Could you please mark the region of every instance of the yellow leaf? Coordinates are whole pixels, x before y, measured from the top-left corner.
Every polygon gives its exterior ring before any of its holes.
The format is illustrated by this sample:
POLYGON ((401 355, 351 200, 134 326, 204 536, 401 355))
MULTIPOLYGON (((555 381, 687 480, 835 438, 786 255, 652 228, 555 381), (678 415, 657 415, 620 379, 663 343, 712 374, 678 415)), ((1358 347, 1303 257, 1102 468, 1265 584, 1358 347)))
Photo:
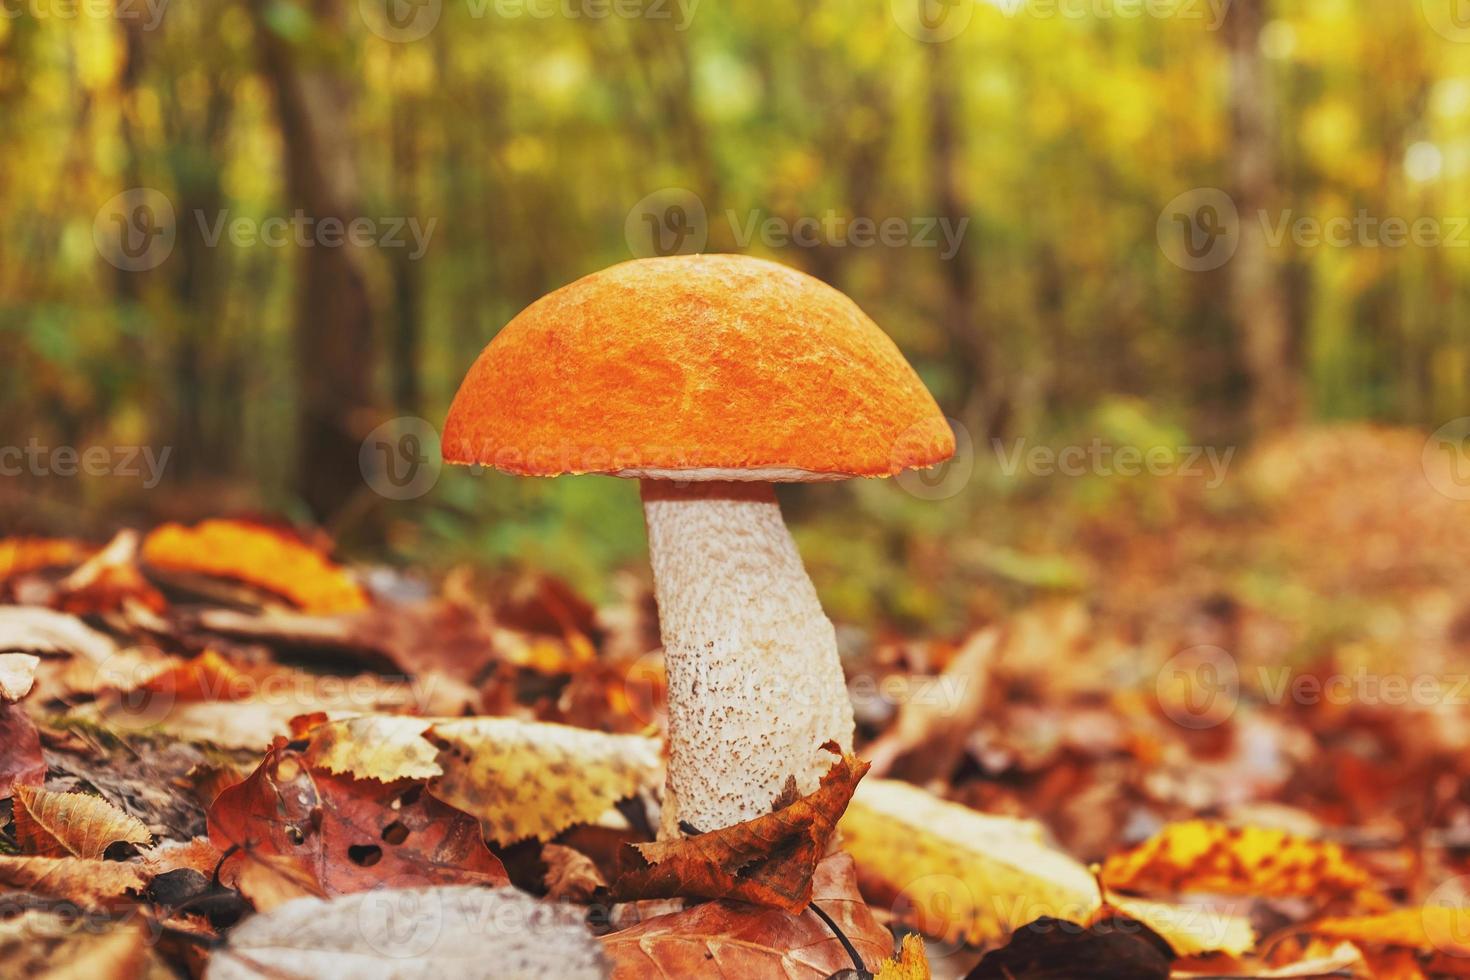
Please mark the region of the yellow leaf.
MULTIPOLYGON (((943 800, 907 783, 869 779, 860 784, 840 825, 844 844, 857 861, 865 892, 889 902, 897 919, 922 932, 950 942, 960 939, 975 945, 998 943, 1018 928, 1044 915, 1085 925, 1103 908, 1095 880, 1082 864, 1045 844, 1039 823, 984 814, 943 800)), ((1182 956, 1214 951, 1242 954, 1255 943, 1248 921, 1227 911, 1126 900, 1111 905, 1150 926, 1182 956)))
POLYGON ((1428 904, 1421 907, 1400 910, 1379 915, 1333 918, 1306 924, 1303 929, 1319 936, 1365 944, 1400 947, 1428 952, 1437 951, 1451 956, 1470 957, 1470 908, 1428 904))
POLYGON ((353 612, 369 607, 367 595, 346 571, 309 546, 273 529, 238 521, 207 520, 192 528, 176 524, 161 525, 148 535, 143 546, 143 559, 155 568, 228 578, 253 585, 284 597, 307 612, 326 614, 353 612))
POLYGON ((150 845, 152 837, 140 821, 101 798, 82 793, 62 793, 18 785, 15 789, 14 816, 17 840, 22 850, 32 855, 54 857, 70 856, 98 860, 112 843, 123 841, 140 846, 150 845))
POLYGON ((904 937, 898 956, 881 963, 875 975, 875 980, 930 980, 931 974, 922 939, 917 935, 912 933, 904 937))
POLYGON ((1368 885, 1371 878, 1335 844, 1315 841, 1279 830, 1254 827, 1237 828, 1213 822, 1196 820, 1173 824, 1129 852, 1109 858, 1103 868, 1102 879, 1110 889, 1161 894, 1177 894, 1190 891, 1263 896, 1321 895, 1354 890, 1368 885))
POLYGON ((574 824, 595 822, 621 800, 656 785, 661 770, 659 741, 639 736, 611 734, 561 725, 495 717, 431 719, 373 715, 313 724, 314 718, 296 718, 294 734, 308 739, 307 759, 333 772, 386 781, 403 778, 430 779, 430 790, 440 799, 478 818, 487 839, 506 844, 530 837, 547 840, 574 824))

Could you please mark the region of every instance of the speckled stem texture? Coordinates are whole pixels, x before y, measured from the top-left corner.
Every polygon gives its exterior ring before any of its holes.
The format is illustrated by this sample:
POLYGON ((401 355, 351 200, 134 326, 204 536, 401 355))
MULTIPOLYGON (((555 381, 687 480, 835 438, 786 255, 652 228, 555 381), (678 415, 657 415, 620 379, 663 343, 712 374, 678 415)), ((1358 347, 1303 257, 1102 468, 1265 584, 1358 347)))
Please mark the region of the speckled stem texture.
POLYGON ((670 759, 660 837, 678 837, 680 821, 707 832, 767 813, 791 776, 802 795, 814 791, 835 758, 820 745, 834 739, 846 750, 852 745, 853 719, 832 625, 823 612, 769 484, 721 482, 676 483, 649 479, 641 483, 668 676, 670 759))

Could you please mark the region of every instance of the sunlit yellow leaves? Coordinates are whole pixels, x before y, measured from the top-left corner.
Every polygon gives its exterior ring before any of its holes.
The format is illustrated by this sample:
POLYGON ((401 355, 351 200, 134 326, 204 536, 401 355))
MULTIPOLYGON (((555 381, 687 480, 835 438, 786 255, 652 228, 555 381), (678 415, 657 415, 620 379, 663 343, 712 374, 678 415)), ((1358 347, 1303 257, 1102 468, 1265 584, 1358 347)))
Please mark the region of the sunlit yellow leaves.
POLYGON ((1370 879, 1336 844, 1318 842, 1273 829, 1251 827, 1237 828, 1206 821, 1188 821, 1170 826, 1132 851, 1108 859, 1103 870, 1103 880, 1111 889, 1164 895, 1195 892, 1276 896, 1333 894, 1364 887, 1370 879))
POLYGON ((916 934, 911 933, 904 938, 898 955, 892 959, 886 960, 881 964, 875 974, 875 980, 930 980, 931 974, 922 939, 916 934))
MULTIPOLYGON (((947 941, 964 940, 973 944, 997 943, 1018 928, 1043 916, 1086 924, 1103 908, 1096 883, 1086 868, 1067 855, 1044 844, 1039 824, 988 815, 936 798, 915 787, 894 781, 874 780, 861 783, 841 825, 845 847, 855 856, 866 892, 889 905, 898 919, 922 932, 947 941)), ((1155 929, 1181 956, 1217 950, 1240 954, 1252 946, 1253 935, 1246 920, 1218 909, 1114 899, 1115 908, 1155 929)))
POLYGON ((0 541, 0 581, 27 572, 45 568, 78 564, 86 559, 90 549, 78 542, 65 539, 37 538, 7 538, 0 541))
POLYGON ((154 568, 234 579, 280 595, 306 611, 325 614, 349 612, 366 608, 369 600, 361 587, 340 567, 315 550, 285 534, 264 527, 230 520, 207 520, 192 528, 177 524, 164 524, 150 533, 144 543, 143 558, 154 568))
POLYGON ((63 793, 17 785, 14 797, 14 817, 17 840, 22 851, 31 855, 51 857, 69 856, 90 859, 100 859, 109 846, 120 841, 146 847, 153 840, 146 827, 139 821, 101 798, 81 793, 63 793))

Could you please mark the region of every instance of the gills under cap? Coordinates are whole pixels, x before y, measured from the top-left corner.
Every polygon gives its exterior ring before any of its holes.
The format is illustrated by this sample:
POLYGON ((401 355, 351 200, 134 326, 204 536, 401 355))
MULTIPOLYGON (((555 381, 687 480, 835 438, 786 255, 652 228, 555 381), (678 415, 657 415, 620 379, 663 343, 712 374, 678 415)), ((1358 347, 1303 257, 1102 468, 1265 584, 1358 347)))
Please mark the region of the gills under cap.
POLYGON ((477 358, 452 403, 441 441, 446 462, 488 465, 512 474, 543 476, 580 473, 689 480, 804 481, 892 475, 906 468, 931 466, 954 454, 954 437, 932 397, 889 337, 844 294, 812 277, 773 262, 737 255, 698 255, 634 260, 585 277, 536 301, 506 325, 477 358))

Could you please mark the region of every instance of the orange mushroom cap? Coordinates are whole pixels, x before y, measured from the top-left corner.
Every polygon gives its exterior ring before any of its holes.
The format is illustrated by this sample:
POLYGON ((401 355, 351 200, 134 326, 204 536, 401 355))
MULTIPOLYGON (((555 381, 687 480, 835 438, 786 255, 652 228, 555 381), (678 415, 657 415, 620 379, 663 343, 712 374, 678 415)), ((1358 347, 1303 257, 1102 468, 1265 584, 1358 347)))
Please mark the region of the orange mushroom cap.
POLYGON ((516 316, 485 348, 464 380, 451 406, 441 441, 448 463, 481 464, 519 475, 598 473, 645 478, 794 481, 889 475, 946 460, 954 453, 954 436, 931 395, 889 337, 843 293, 809 276, 773 262, 737 255, 697 255, 634 260, 594 273, 541 298, 516 316))

